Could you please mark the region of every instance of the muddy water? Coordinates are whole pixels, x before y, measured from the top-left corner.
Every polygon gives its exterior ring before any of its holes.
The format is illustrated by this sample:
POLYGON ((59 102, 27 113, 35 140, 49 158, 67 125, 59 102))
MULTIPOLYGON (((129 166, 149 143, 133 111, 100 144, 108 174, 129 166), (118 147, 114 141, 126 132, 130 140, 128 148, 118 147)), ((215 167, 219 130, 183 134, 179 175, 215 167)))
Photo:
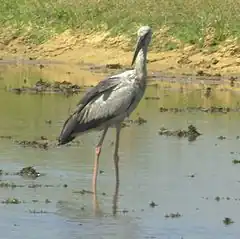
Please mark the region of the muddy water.
POLYGON ((0 202, 13 197, 22 202, 18 204, 0 204, 0 224, 1 238, 13 239, 18 238, 40 239, 47 238, 57 239, 64 238, 166 238, 170 239, 189 238, 238 238, 240 234, 240 216, 239 212, 240 200, 240 164, 233 164, 232 160, 240 160, 239 140, 236 136, 240 135, 239 126, 240 115, 236 112, 228 113, 206 113, 198 111, 189 113, 159 112, 160 107, 171 108, 222 106, 234 108, 238 106, 239 97, 237 93, 229 92, 213 92, 210 97, 206 97, 204 92, 195 90, 171 90, 160 87, 149 87, 146 93, 148 97, 160 97, 159 100, 143 100, 131 118, 136 119, 139 115, 148 121, 141 125, 134 124, 122 130, 120 152, 120 187, 117 200, 117 214, 113 216, 112 208, 114 203, 115 183, 112 155, 113 150, 114 130, 110 130, 106 138, 100 161, 101 172, 98 183, 98 210, 94 206, 92 194, 82 190, 91 190, 91 183, 94 149, 99 133, 93 133, 82 136, 79 143, 71 146, 55 147, 54 142, 70 109, 74 107, 81 95, 66 97, 62 95, 31 95, 27 94, 17 95, 4 90, 7 79, 0 81, 0 135, 10 135, 14 139, 0 139, 0 168, 9 174, 0 176, 0 180, 22 186, 14 188, 4 187, 0 188, 0 202), (189 124, 195 125, 202 135, 192 142, 184 138, 160 136, 157 131, 163 126, 169 129, 186 129, 189 124), (12 140, 33 140, 42 136, 47 137, 54 145, 47 150, 21 147, 12 140), (27 166, 33 166, 44 175, 34 179, 24 178, 14 173, 27 166), (234 223, 226 225, 222 222, 226 218, 230 218, 234 223), (217 139, 220 136, 226 136, 224 140, 217 139), (179 215, 173 219, 170 215, 179 215))

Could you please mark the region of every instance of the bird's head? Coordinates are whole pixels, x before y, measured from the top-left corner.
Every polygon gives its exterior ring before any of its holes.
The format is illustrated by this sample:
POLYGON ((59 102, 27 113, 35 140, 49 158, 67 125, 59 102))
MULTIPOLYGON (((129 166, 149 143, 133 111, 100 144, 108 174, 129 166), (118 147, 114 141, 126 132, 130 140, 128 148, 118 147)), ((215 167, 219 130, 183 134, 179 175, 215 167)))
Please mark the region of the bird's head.
POLYGON ((152 35, 152 31, 150 27, 148 26, 144 26, 140 27, 137 33, 138 37, 137 43, 133 58, 132 62, 132 66, 133 65, 139 52, 142 47, 147 47, 149 44, 151 40, 152 35))

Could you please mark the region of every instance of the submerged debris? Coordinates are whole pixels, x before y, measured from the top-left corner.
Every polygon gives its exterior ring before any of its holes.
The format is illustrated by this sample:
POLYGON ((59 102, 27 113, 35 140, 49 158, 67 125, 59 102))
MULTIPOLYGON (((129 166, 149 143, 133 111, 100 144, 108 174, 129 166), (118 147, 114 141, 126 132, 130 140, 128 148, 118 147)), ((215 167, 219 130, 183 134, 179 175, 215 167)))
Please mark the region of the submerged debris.
POLYGON ((161 128, 158 133, 159 133, 159 135, 171 136, 175 136, 180 138, 185 137, 187 137, 189 141, 193 141, 196 140, 197 137, 201 135, 202 134, 198 132, 195 126, 191 125, 189 125, 188 128, 188 130, 169 130, 165 128, 161 128))
POLYGON ((34 209, 33 210, 29 209, 29 213, 38 214, 43 214, 50 213, 44 210, 40 210, 38 211, 34 209))
POLYGON ((220 201, 220 197, 218 196, 216 196, 215 199, 216 201, 220 201))
POLYGON ((131 124, 134 124, 141 125, 147 122, 147 120, 139 116, 136 120, 126 120, 123 122, 122 123, 122 127, 128 127, 130 123, 131 124))
POLYGON ((227 217, 225 217, 223 221, 224 224, 227 225, 233 224, 234 222, 231 218, 227 217))
POLYGON ((2 201, 3 204, 18 204, 22 203, 19 199, 15 198, 9 198, 7 199, 2 201))
POLYGON ((164 214, 166 215, 163 217, 168 218, 178 218, 182 216, 178 211, 177 213, 164 214))
POLYGON ((12 136, 6 135, 2 135, 1 134, 0 139, 12 139, 12 136))
POLYGON ((45 199, 45 203, 48 204, 52 202, 48 199, 45 199))
POLYGON ((236 164, 240 164, 240 160, 235 159, 231 161, 233 162, 231 163, 236 164))
POLYGON ((88 190, 82 189, 84 190, 78 191, 73 191, 73 193, 80 193, 81 195, 88 194, 93 194, 93 192, 88 190))
POLYGON ((227 138, 224 136, 219 136, 218 139, 221 140, 225 140, 227 138))
POLYGON ((123 67, 118 63, 114 63, 116 64, 106 64, 106 68, 111 69, 120 69, 123 67))
POLYGON ((12 182, 0 181, 0 188, 12 188, 13 189, 19 187, 24 187, 24 185, 18 185, 12 182))
MULTIPOLYGON (((29 141, 31 140, 16 140, 15 142, 18 144, 23 147, 27 147, 38 148, 47 150, 49 145, 48 142, 43 141, 45 142, 35 140, 29 141)), ((40 140, 46 140, 45 138, 43 139, 43 138, 40 140)))
POLYGON ((170 108, 160 107, 160 112, 164 112, 179 113, 194 113, 198 112, 209 113, 220 113, 225 114, 231 112, 240 112, 240 107, 232 108, 228 107, 216 106, 212 106, 208 108, 202 107, 194 107, 176 108, 170 108))
POLYGON ((29 166, 30 167, 24 167, 24 168, 20 170, 19 175, 23 176, 24 177, 29 177, 34 179, 40 176, 40 173, 36 171, 33 167, 29 166))
POLYGON ((161 98, 159 97, 153 97, 147 96, 146 95, 145 100, 159 100, 161 98))
MULTIPOLYGON (((223 197, 217 196, 214 198, 213 198, 215 201, 219 202, 220 200, 235 201, 240 201, 240 198, 229 197, 229 196, 224 197, 222 196, 223 197)), ((207 197, 202 197, 202 199, 209 200, 213 199, 211 198, 207 197)))
MULTIPOLYGON (((25 148, 29 148, 42 149, 47 150, 51 147, 56 147, 57 145, 57 144, 56 140, 49 140, 47 137, 43 136, 38 137, 32 140, 22 140, 14 139, 14 137, 12 136, 0 136, 0 140, 3 139, 8 139, 12 141, 12 142, 21 146, 25 148)), ((76 139, 75 142, 78 142, 76 139)))
POLYGON ((137 119, 133 122, 139 125, 143 124, 147 122, 148 121, 141 117, 137 117, 139 118, 137 119))
POLYGON ((48 124, 52 124, 52 120, 45 120, 45 123, 48 124))
POLYGON ((149 206, 153 208, 159 205, 154 202, 152 200, 149 204, 149 206))
POLYGON ((53 83, 45 81, 41 79, 40 80, 36 82, 34 86, 30 87, 23 86, 20 88, 11 88, 10 91, 18 94, 23 93, 60 93, 68 95, 79 93, 81 90, 80 86, 71 83, 66 81, 60 82, 53 82, 53 83))

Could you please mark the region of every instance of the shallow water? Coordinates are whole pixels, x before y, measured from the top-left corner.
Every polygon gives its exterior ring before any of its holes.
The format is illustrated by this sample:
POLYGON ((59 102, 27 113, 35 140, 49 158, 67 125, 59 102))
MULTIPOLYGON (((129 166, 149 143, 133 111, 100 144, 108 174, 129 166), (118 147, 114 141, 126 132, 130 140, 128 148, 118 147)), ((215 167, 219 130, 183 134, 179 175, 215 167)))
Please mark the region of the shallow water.
MULTIPOLYGON (((7 172, 13 173, 27 166, 33 166, 44 175, 36 179, 26 179, 19 176, 4 175, 0 176, 1 180, 25 186, 21 188, 0 188, 0 202, 10 197, 17 198, 23 202, 19 204, 0 204, 0 224, 1 238, 29 238, 33 239, 48 238, 56 239, 69 238, 165 238, 172 239, 201 238, 237 238, 240 234, 240 215, 238 210, 240 203, 240 164, 232 164, 233 159, 240 160, 239 141, 236 137, 240 135, 239 128, 240 113, 210 114, 201 112, 189 113, 181 113, 159 112, 159 107, 220 106, 238 107, 239 99, 237 92, 215 92, 208 98, 204 97, 204 92, 195 90, 183 91, 166 89, 159 87, 149 87, 145 96, 160 96, 159 100, 143 100, 130 119, 136 119, 138 114, 148 121, 142 125, 132 125, 123 129, 121 134, 120 149, 120 186, 117 204, 117 215, 113 216, 112 210, 115 187, 115 179, 112 155, 113 149, 112 142, 115 138, 114 128, 109 131, 105 140, 100 161, 100 168, 103 172, 98 179, 98 194, 99 210, 95 212, 91 193, 80 194, 81 189, 91 190, 91 183, 94 149, 99 133, 93 132, 82 136, 80 145, 73 146, 52 147, 47 150, 24 148, 8 139, 0 139, 0 168, 7 172), (202 135, 191 143, 185 138, 159 136, 158 131, 162 126, 172 129, 186 129, 189 124, 195 125, 202 135), (231 218, 235 223, 227 226, 222 223, 225 217, 231 218), (178 213, 182 216, 177 218, 166 218, 165 214, 178 213), (29 188, 33 183, 44 185, 41 187, 29 188), (150 207, 150 201, 156 202, 157 207, 150 207), (226 136, 225 140, 217 139, 220 135, 226 136), (214 199, 220 196, 220 202, 214 199), (46 203, 47 198, 50 202, 46 203)), ((81 96, 66 97, 61 95, 17 95, 4 90, 5 83, 0 81, 0 135, 10 135, 19 140, 33 140, 45 135, 51 142, 56 139, 69 112, 75 105, 81 96), (51 120, 53 124, 47 124, 45 120, 51 120)))

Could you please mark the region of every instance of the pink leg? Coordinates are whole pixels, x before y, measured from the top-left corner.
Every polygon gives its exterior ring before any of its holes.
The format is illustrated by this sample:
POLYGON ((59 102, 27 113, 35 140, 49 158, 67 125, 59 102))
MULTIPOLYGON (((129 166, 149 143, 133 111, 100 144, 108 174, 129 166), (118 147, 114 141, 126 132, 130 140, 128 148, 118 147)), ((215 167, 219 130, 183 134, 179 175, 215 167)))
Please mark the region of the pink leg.
POLYGON ((101 149, 103 142, 104 139, 107 132, 108 128, 105 128, 98 144, 96 147, 96 150, 94 164, 94 168, 93 172, 92 187, 93 193, 96 194, 97 177, 99 168, 99 158, 101 153, 101 149))

